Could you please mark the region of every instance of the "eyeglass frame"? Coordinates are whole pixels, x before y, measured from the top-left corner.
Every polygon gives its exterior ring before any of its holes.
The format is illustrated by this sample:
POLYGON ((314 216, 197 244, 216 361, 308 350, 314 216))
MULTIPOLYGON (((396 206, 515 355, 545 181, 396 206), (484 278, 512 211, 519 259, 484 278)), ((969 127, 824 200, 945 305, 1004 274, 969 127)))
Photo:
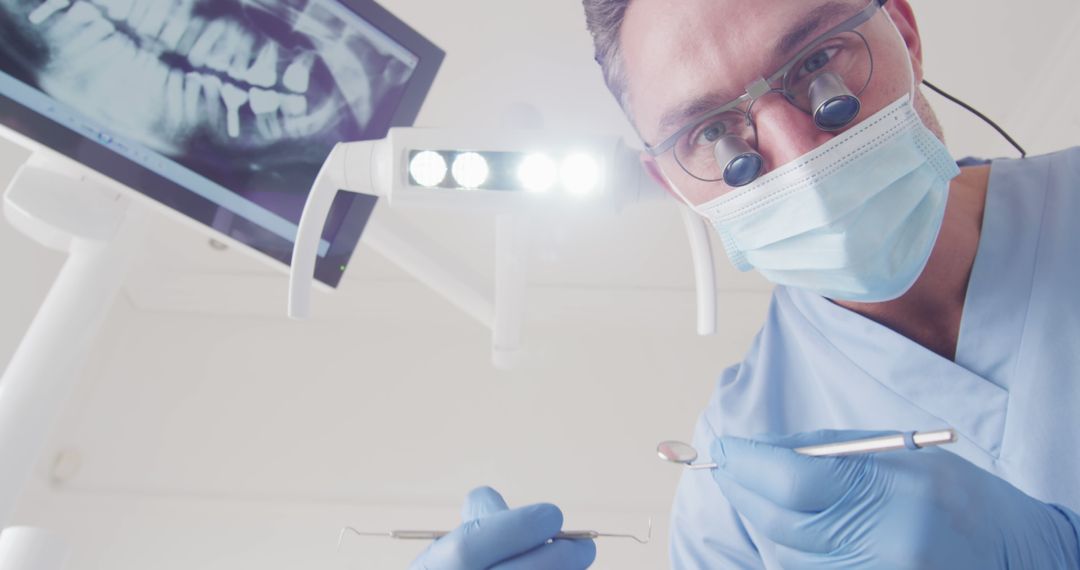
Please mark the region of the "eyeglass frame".
MULTIPOLYGON (((733 100, 705 113, 689 122, 658 145, 654 146, 643 140, 645 150, 651 157, 656 157, 673 148, 681 138, 710 118, 736 109, 748 100, 750 104, 744 112, 749 125, 754 127, 755 139, 753 147, 757 147, 756 130, 751 112, 754 103, 766 94, 777 92, 783 94, 789 103, 806 112, 793 103, 786 87, 776 88, 770 87, 779 81, 782 86, 786 84, 784 80, 791 69, 814 49, 833 37, 846 32, 859 33, 854 30, 870 20, 888 0, 870 0, 867 6, 851 17, 823 33, 804 47, 767 79, 761 77, 748 85, 745 93, 733 100)), ((870 60, 870 73, 865 84, 855 95, 861 94, 869 84, 873 71, 873 54, 866 42, 870 60)), ((676 157, 676 161, 687 174, 703 181, 713 182, 721 180, 709 180, 701 179, 688 171, 676 157)))

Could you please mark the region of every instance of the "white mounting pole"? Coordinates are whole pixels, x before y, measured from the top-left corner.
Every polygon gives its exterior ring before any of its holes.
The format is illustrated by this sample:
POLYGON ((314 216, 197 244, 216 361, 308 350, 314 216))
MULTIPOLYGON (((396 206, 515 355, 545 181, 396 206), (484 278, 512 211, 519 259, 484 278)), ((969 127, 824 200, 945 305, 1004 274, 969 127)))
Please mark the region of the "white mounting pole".
POLYGON ((127 199, 117 191, 80 177, 56 172, 66 167, 63 162, 52 163, 36 155, 20 168, 4 195, 4 211, 10 223, 48 247, 67 250, 70 254, 0 380, 0 528, 10 522, 18 500, 47 442, 47 437, 79 377, 81 369, 122 280, 136 240, 123 234, 133 230, 128 218, 127 199))
POLYGON ((495 258, 494 319, 492 327, 492 362, 495 367, 502 370, 512 370, 517 363, 521 347, 521 333, 523 326, 526 283, 526 243, 528 233, 523 226, 528 220, 515 214, 503 213, 496 216, 495 239, 495 258))

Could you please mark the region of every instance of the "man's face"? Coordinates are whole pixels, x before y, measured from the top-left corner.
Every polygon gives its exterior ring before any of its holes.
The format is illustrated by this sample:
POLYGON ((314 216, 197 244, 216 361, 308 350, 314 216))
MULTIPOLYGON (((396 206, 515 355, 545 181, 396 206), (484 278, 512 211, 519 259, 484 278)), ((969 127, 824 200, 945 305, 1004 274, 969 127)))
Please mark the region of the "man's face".
MULTIPOLYGON (((634 0, 627 11, 621 34, 629 106, 640 135, 651 145, 657 145, 711 106, 720 106, 743 94, 747 85, 776 71, 800 50, 829 29, 851 17, 867 5, 867 0, 634 0)), ((917 38, 911 51, 882 10, 858 29, 868 41, 873 58, 873 75, 861 95, 862 109, 852 125, 888 105, 910 90, 909 60, 915 59, 916 74, 922 73, 918 65, 917 38)), ((762 97, 753 107, 759 151, 766 160, 766 171, 787 163, 826 142, 838 133, 816 129, 809 115, 775 94, 762 97)), ((731 189, 722 182, 701 182, 683 172, 670 151, 652 159, 669 181, 693 204, 703 203, 731 189)), ((900 26, 914 34, 914 23, 905 21, 900 26)), ((901 9, 902 18, 910 12, 901 9)))

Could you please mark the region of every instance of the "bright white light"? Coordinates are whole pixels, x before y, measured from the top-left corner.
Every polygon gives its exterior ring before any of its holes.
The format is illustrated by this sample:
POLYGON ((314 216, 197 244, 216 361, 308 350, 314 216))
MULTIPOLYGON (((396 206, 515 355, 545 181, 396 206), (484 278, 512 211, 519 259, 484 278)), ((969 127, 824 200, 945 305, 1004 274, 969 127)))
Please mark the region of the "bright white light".
POLYGON ((416 154, 413 158, 410 163, 409 169, 411 177, 420 185, 426 187, 432 187, 442 182, 446 176, 447 166, 445 159, 439 153, 432 151, 423 151, 416 154))
POLYGON ((534 192, 543 192, 548 190, 554 183, 557 177, 557 167, 553 160, 542 154, 530 154, 523 159, 518 169, 519 180, 526 190, 534 192))
POLYGON ((489 173, 489 168, 486 159, 480 154, 473 152, 467 152, 459 155, 455 158, 452 167, 452 173, 454 178, 458 185, 464 188, 473 189, 477 188, 487 180, 489 173))
POLYGON ((560 174, 564 185, 571 194, 586 195, 596 190, 599 180, 599 168, 597 162, 592 158, 584 154, 576 154, 570 156, 563 161, 560 174))

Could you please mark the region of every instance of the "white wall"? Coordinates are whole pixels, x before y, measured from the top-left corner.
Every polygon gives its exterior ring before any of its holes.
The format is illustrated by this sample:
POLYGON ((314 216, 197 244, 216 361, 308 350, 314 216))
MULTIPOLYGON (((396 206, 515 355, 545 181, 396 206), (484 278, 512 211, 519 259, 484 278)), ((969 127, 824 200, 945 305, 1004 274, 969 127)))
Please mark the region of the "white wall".
MULTIPOLYGON (((61 530, 75 545, 73 568, 84 570, 261 568, 404 568, 420 545, 351 539, 340 554, 333 551, 338 529, 345 523, 368 529, 453 526, 460 499, 473 484, 499 486, 513 505, 547 499, 563 506, 569 527, 641 533, 647 516, 654 518, 656 541, 648 546, 602 540, 597 568, 664 568, 667 507, 679 470, 654 460, 652 449, 659 439, 687 436, 718 371, 744 351, 765 310, 768 289, 757 278, 722 270, 721 335, 705 339, 694 336, 690 267, 679 220, 667 207, 642 207, 611 217, 543 220, 531 268, 525 362, 513 373, 497 372, 488 365, 489 334, 386 262, 362 247, 339 294, 318 297, 318 318, 302 324, 283 319, 284 277, 234 251, 212 252, 203 235, 156 216, 143 256, 110 317, 19 511, 17 521, 61 530), (74 468, 53 469, 57 457, 74 468)), ((521 100, 542 109, 551 128, 619 132, 626 129, 594 70, 578 2, 532 2, 396 0, 384 4, 446 49, 449 56, 419 124, 498 126, 497 110, 521 100)), ((1037 152, 1076 143, 1080 13, 1074 0, 1044 1, 1035 9, 1004 0, 914 1, 926 43, 928 76, 1000 121, 1037 152), (1050 45, 1067 50, 1048 57, 1050 45)), ((0 225, 0 363, 6 362, 63 259, 0 225)), ((411 221, 436 233, 480 273, 490 275, 491 220, 478 216, 447 220, 432 213, 410 215, 411 221)), ((956 154, 1011 155, 1011 151, 969 117, 942 102, 938 107, 956 154)), ((25 153, 0 140, 0 181, 5 183, 25 153)))

